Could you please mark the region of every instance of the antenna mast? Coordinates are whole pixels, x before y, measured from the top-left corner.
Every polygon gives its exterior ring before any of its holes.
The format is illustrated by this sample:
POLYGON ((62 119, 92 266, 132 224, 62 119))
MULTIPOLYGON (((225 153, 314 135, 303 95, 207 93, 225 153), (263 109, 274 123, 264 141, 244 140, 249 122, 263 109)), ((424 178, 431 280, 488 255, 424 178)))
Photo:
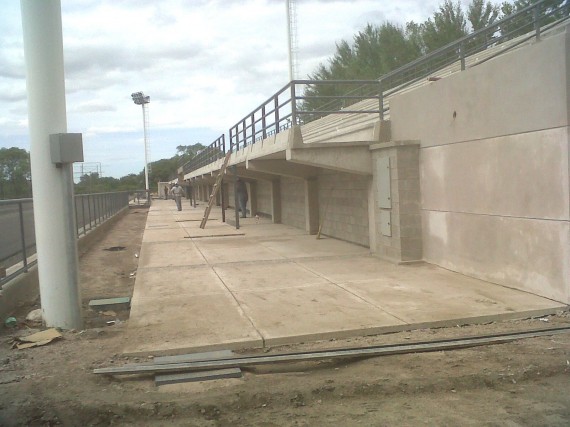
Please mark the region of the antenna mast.
POLYGON ((296 4, 296 0, 286 0, 286 6, 288 30, 288 47, 289 69, 289 77, 290 81, 296 79, 297 75, 297 53, 298 49, 297 38, 297 25, 296 4))

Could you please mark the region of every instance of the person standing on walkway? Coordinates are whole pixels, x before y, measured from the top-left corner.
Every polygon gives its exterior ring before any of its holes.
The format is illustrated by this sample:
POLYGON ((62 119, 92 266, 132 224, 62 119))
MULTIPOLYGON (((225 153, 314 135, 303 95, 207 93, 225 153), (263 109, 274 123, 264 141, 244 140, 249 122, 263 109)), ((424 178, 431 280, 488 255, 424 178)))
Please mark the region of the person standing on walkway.
POLYGON ((178 211, 182 211, 182 204, 181 199, 182 201, 182 196, 185 195, 184 189, 176 183, 175 183, 172 189, 171 188, 171 193, 176 203, 178 211))
POLYGON ((236 188, 238 203, 238 207, 242 213, 241 217, 244 218, 246 217, 246 212, 248 197, 247 187, 244 181, 239 178, 237 180, 236 188))

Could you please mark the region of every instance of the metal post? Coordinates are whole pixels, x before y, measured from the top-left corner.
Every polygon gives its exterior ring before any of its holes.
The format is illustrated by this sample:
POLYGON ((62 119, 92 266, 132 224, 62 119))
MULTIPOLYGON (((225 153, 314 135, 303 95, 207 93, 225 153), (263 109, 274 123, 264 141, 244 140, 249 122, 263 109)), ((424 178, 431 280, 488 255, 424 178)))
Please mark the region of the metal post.
POLYGON ((28 271, 27 266, 28 265, 27 260, 27 255, 25 237, 25 229, 24 224, 23 209, 22 202, 18 202, 19 213, 20 225, 20 231, 22 246, 22 254, 24 267, 24 271, 28 271))
POLYGON ((382 79, 380 79, 379 82, 378 86, 379 86, 378 92, 379 98, 379 109, 380 121, 384 120, 384 105, 383 88, 382 79))
POLYGON ((236 229, 240 229, 239 220, 239 209, 238 204, 237 183, 237 177, 238 179, 237 170, 237 165, 233 165, 232 168, 233 173, 234 177, 234 199, 235 213, 235 217, 236 229))
POLYGON ((262 107, 262 125, 263 139, 266 139, 267 137, 266 124, 266 114, 265 103, 262 107))
POLYGON ((144 136, 145 158, 145 191, 148 198, 149 195, 149 179, 148 152, 148 148, 147 125, 147 117, 146 104, 142 104, 143 118, 143 132, 144 136))
POLYGON ((465 71, 466 66, 465 65, 464 44, 460 44, 459 47, 459 53, 461 65, 461 71, 465 71))
POLYGON ((279 116, 279 104, 278 97, 276 94, 274 97, 274 105, 275 125, 275 131, 276 135, 280 131, 279 126, 280 119, 279 116))
POLYGON ((297 118, 296 97, 296 93, 295 91, 296 87, 294 82, 293 81, 290 83, 291 99, 291 123, 294 127, 297 123, 297 118))
POLYGON ((541 40, 540 39, 540 16, 538 8, 538 6, 535 6, 533 13, 534 23, 536 38, 537 41, 541 40))
POLYGON ((82 325, 78 265, 77 242, 75 235, 75 218, 73 214, 73 172, 71 163, 57 169, 51 160, 49 134, 67 133, 64 72, 61 9, 60 0, 21 0, 21 10, 25 60, 26 64, 31 167, 33 182, 34 214, 38 262, 39 285, 43 318, 47 326, 68 329, 80 329, 82 325))

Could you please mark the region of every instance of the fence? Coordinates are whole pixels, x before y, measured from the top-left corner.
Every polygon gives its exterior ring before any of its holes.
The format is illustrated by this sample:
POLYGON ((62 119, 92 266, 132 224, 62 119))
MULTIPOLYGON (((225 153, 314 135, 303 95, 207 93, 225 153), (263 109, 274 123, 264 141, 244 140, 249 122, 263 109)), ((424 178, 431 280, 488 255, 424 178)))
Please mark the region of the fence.
MULTIPOLYGON (((33 212, 33 199, 0 200, 0 269, 4 274, 0 274, 0 286, 9 280, 36 264, 36 245, 33 212)), ((79 195, 75 195, 75 209, 77 229, 77 237, 84 235, 128 206, 130 197, 128 192, 117 192, 115 193, 106 193, 79 195)))

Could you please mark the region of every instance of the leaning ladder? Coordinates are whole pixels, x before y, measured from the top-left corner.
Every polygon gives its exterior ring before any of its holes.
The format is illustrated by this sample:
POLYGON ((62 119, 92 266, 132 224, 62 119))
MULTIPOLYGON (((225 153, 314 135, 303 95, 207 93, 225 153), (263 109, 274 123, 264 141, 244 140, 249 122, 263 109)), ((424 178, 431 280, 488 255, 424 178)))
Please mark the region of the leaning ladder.
POLYGON ((231 156, 231 151, 228 151, 224 159, 224 161, 210 195, 208 204, 205 210, 200 226, 201 229, 204 229, 208 220, 210 212, 216 200, 216 195, 219 190, 223 176, 227 167, 227 165, 231 156))

